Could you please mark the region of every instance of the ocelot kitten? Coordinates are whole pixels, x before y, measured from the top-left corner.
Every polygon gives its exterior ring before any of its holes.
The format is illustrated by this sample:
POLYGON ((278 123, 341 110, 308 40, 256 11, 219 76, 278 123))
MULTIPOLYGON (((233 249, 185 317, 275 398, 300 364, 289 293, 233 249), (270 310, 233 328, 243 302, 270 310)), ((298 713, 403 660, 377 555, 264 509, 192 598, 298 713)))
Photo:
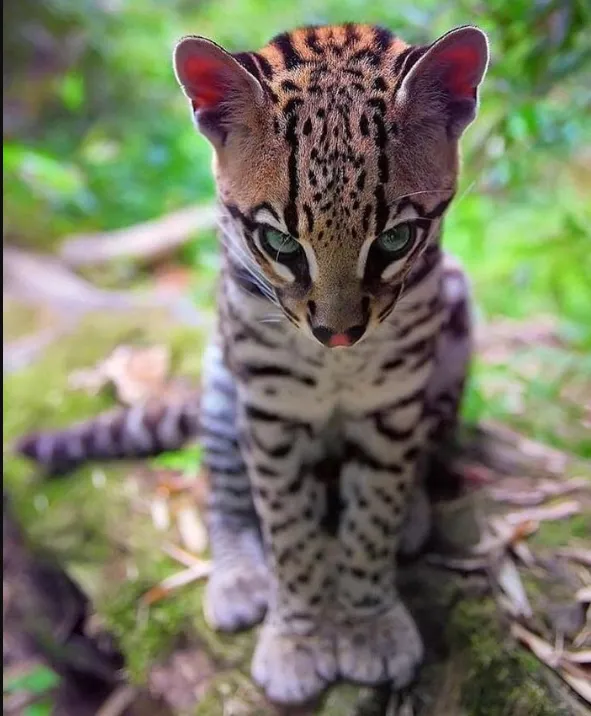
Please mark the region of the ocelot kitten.
POLYGON ((187 36, 177 44, 173 57, 177 78, 190 103, 197 127, 214 146, 214 169, 221 210, 220 236, 224 260, 219 295, 219 333, 205 356, 201 421, 202 439, 211 482, 209 523, 214 566, 207 588, 205 608, 210 625, 225 631, 250 626, 266 614, 252 663, 252 676, 276 702, 300 702, 309 699, 338 677, 369 683, 391 680, 399 688, 411 681, 423 651, 417 628, 395 590, 395 557, 398 544, 405 538, 411 547, 427 533, 428 512, 418 473, 431 442, 453 429, 470 351, 467 283, 459 266, 443 256, 439 245, 442 218, 456 190, 459 136, 476 114, 478 88, 489 62, 486 36, 474 26, 455 29, 430 45, 413 47, 379 26, 349 25, 305 28, 279 35, 260 51, 231 54, 207 39, 187 36), (339 464, 337 490, 326 465, 339 464), (338 522, 328 517, 337 508, 338 522))
POLYGON ((423 654, 420 636, 396 589, 396 553, 416 550, 429 533, 429 506, 421 483, 433 449, 453 433, 471 351, 468 283, 460 266, 440 249, 441 222, 457 188, 459 136, 476 115, 479 88, 488 64, 487 37, 477 27, 456 28, 428 46, 411 46, 384 28, 351 24, 298 29, 278 36, 260 51, 231 54, 203 37, 184 37, 174 51, 174 68, 199 129, 212 144, 220 210, 221 272, 218 331, 205 354, 199 423, 210 480, 209 528, 214 567, 206 590, 205 614, 212 627, 230 631, 251 626, 264 618, 252 664, 253 677, 274 701, 289 703, 306 702, 339 677, 371 684, 390 680, 398 688, 410 683, 423 654))

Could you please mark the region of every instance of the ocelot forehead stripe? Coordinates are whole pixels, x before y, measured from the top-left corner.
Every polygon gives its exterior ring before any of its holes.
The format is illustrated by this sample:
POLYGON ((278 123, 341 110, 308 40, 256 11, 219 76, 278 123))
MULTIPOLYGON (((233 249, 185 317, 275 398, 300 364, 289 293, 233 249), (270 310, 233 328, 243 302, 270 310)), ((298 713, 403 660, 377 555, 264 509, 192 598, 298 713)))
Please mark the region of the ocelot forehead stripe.
MULTIPOLYGON (((235 56, 262 84, 275 106, 274 130, 286 143, 288 195, 281 212, 289 233, 297 239, 304 228, 310 233, 316 229, 316 218, 321 214, 327 230, 334 228, 338 212, 343 219, 362 211, 364 230, 382 231, 389 217, 386 187, 391 178, 389 138, 397 131, 386 119, 393 88, 392 76, 410 68, 424 50, 410 47, 388 30, 374 26, 350 24, 336 27, 307 27, 279 35, 257 53, 242 53, 235 56), (354 150, 357 132, 371 140, 375 148, 376 173, 372 182, 373 206, 364 206, 359 201, 369 179, 367 168, 363 166, 364 152, 354 150), (302 147, 302 140, 314 142, 306 175, 310 190, 304 201, 305 206, 300 205, 300 185, 304 179, 301 164, 308 154, 302 147), (351 106, 358 102, 360 94, 364 104, 352 123, 351 106), (302 111, 302 105, 311 109, 302 111)), ((348 225, 347 232, 356 230, 348 225)))
POLYGON ((338 58, 346 54, 348 59, 358 61, 366 61, 376 67, 380 65, 385 54, 393 51, 396 55, 408 46, 387 29, 366 25, 349 24, 344 26, 324 27, 306 27, 279 35, 257 54, 259 58, 264 58, 268 65, 265 75, 270 80, 269 67, 276 73, 287 70, 295 70, 302 66, 320 62, 324 63, 333 56, 338 58))

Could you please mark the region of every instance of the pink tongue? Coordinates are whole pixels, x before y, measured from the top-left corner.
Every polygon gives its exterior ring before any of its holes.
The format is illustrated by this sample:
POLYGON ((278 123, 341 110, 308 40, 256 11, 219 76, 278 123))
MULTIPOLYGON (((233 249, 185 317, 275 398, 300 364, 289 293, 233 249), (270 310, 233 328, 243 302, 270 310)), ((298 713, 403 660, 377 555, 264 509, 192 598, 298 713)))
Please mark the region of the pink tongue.
POLYGON ((328 345, 330 347, 344 347, 351 345, 350 338, 344 333, 339 334, 334 334, 330 339, 328 345))

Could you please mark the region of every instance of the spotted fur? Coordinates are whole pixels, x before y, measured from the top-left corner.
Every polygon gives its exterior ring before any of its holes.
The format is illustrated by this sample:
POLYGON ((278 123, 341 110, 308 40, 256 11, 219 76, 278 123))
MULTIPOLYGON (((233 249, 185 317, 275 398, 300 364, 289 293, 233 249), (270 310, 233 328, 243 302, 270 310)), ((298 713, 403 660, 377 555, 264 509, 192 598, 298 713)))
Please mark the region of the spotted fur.
POLYGON ((232 631, 264 620, 252 665, 252 675, 274 701, 293 703, 307 701, 340 676, 369 684, 388 680, 399 688, 411 681, 423 654, 420 637, 396 590, 396 551, 417 549, 429 532, 428 507, 421 480, 431 452, 454 431, 470 355, 469 287, 461 267, 440 249, 442 219, 457 189, 459 137, 476 114, 478 89, 488 62, 487 40, 477 27, 457 28, 430 45, 410 46, 387 29, 353 24, 295 30, 277 37, 259 51, 231 54, 206 38, 186 37, 175 48, 174 67, 199 129, 212 144, 220 210, 221 273, 218 329, 204 357, 200 431, 211 487, 208 518, 214 567, 205 596, 205 614, 212 627, 232 631), (381 238, 403 224, 408 238, 402 253, 385 255, 381 238), (269 231, 289 242, 290 252, 270 248, 269 231))

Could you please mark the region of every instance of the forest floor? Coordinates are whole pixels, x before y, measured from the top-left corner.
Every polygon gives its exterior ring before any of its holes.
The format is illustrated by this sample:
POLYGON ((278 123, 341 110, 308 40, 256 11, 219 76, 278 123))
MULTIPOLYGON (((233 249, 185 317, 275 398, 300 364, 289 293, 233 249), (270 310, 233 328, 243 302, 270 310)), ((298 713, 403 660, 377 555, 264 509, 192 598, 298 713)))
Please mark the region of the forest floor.
POLYGON ((503 395, 503 427, 494 414, 488 416, 485 433, 467 435, 468 451, 455 463, 456 488, 435 503, 436 527, 426 553, 400 569, 401 590, 416 617, 427 644, 427 660, 415 684, 403 694, 342 684, 330 690, 323 702, 298 711, 280 711, 269 705, 247 677, 255 632, 223 637, 210 631, 202 618, 201 601, 207 570, 207 546, 201 531, 205 486, 198 470, 199 453, 195 447, 137 465, 89 466, 64 479, 46 480, 10 450, 16 436, 34 429, 64 426, 113 406, 112 390, 93 395, 71 388, 71 373, 99 363, 120 344, 165 345, 171 349, 174 374, 198 378, 201 351, 210 316, 181 317, 174 299, 165 305, 105 307, 89 301, 74 321, 62 323, 63 309, 15 291, 5 296, 4 477, 16 516, 34 546, 5 547, 4 622, 9 644, 5 649, 5 713, 42 714, 44 699, 66 714, 198 714, 204 716, 254 716, 258 714, 430 716, 544 716, 588 713, 589 688, 591 556, 591 467, 584 457, 591 424, 591 394, 583 359, 568 352, 550 319, 543 316, 525 322, 498 320, 481 330, 476 375, 481 396, 492 401, 503 395), (83 608, 80 595, 47 608, 35 563, 38 547, 49 547, 53 557, 91 601, 83 608), (94 654, 87 671, 94 687, 72 695, 67 649, 72 632, 94 654), (29 630, 30 606, 49 615, 50 640, 59 641, 65 654, 50 658, 18 637, 29 630), (49 681, 44 691, 33 678, 43 663, 59 671, 59 684, 49 681), (558 424, 560 449, 527 439, 526 435, 543 436, 558 424), (560 389, 530 389, 554 383, 559 365, 560 389))

